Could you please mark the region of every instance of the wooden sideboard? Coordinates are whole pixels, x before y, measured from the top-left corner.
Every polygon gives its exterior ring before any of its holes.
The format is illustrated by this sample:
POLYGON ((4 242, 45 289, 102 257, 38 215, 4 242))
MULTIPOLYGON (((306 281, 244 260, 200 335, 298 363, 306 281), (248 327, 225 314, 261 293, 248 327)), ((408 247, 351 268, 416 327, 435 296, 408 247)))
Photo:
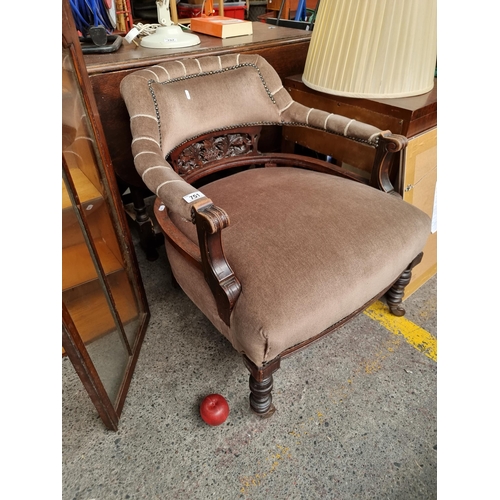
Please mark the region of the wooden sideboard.
MULTIPOLYGON (((222 39, 200 34, 201 45, 175 49, 150 49, 123 42, 122 46, 114 53, 95 54, 85 54, 84 59, 94 93, 107 144, 115 171, 124 188, 130 188, 143 248, 151 260, 157 256, 154 246, 151 220, 147 216, 143 198, 150 194, 135 170, 131 150, 131 136, 128 114, 119 90, 121 80, 129 73, 158 63, 188 58, 196 58, 209 55, 220 55, 232 53, 258 54, 265 58, 275 69, 282 79, 303 71, 311 35, 309 31, 273 26, 259 22, 254 22, 252 35, 222 39)), ((261 142, 266 150, 266 144, 275 145, 279 149, 281 132, 270 130, 262 138, 261 142)), ((225 96, 214 96, 214 101, 219 99, 222 106, 225 96)))

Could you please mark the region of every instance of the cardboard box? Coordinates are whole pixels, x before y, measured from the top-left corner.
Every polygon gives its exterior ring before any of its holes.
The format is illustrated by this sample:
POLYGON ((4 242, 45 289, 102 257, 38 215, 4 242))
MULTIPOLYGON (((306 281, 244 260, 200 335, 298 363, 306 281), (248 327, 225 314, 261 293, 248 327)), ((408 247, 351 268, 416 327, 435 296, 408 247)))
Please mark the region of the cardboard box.
POLYGON ((221 38, 226 38, 253 34, 253 27, 252 22, 228 17, 226 16, 206 16, 208 17, 192 18, 190 27, 192 31, 209 35, 221 38))

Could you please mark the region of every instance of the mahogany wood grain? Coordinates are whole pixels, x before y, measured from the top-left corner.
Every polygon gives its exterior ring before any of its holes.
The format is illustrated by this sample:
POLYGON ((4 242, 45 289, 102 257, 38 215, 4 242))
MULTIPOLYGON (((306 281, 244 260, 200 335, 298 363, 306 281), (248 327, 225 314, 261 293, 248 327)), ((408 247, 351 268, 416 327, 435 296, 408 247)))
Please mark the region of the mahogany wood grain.
POLYGON ((220 318, 229 326, 231 312, 241 292, 241 284, 228 263, 223 250, 221 233, 223 229, 229 226, 229 217, 225 211, 210 202, 194 210, 194 220, 197 230, 204 276, 215 298, 220 318))
POLYGON ((393 155, 401 151, 406 147, 408 141, 405 136, 398 135, 394 135, 389 132, 385 132, 379 140, 379 142, 375 156, 374 165, 372 169, 370 182, 371 186, 388 193, 402 197, 395 190, 390 178, 393 155))
POLYGON ((202 271, 201 255, 199 246, 186 236, 183 232, 178 230, 177 226, 171 220, 169 212, 158 197, 155 199, 154 210, 158 224, 159 224, 163 234, 170 244, 197 268, 202 271), (165 207, 160 210, 160 206, 165 207))
POLYGON ((203 134, 184 143, 173 150, 167 159, 177 173, 183 177, 186 182, 193 183, 202 178, 206 178, 224 169, 233 168, 228 162, 230 157, 237 157, 240 161, 243 157, 252 158, 259 155, 259 141, 261 134, 262 126, 247 126, 223 130, 219 133, 211 133, 203 134))
POLYGON ((295 144, 299 144, 313 151, 326 155, 330 155, 334 150, 336 155, 335 159, 339 161, 342 160, 351 165, 355 165, 360 170, 371 174, 373 164, 375 151, 370 145, 359 143, 354 147, 350 144, 346 144, 343 138, 318 129, 309 129, 302 127, 288 125, 283 127, 282 150, 293 154, 295 144))
MULTIPOLYGON (((289 28, 271 26, 265 23, 253 22, 253 35, 223 39, 202 34, 198 35, 201 41, 199 45, 184 48, 166 49, 150 49, 125 42, 118 51, 107 54, 86 54, 84 57, 89 76, 100 73, 136 69, 172 60, 187 58, 201 57, 205 55, 220 55, 230 53, 260 53, 257 51, 275 48, 280 48, 287 45, 297 48, 297 44, 305 43, 307 47, 311 36, 311 32, 289 28)), ((277 61, 279 66, 274 68, 279 72, 279 67, 290 69, 296 65, 291 61, 277 61)), ((297 73, 287 73, 292 75, 297 73)))

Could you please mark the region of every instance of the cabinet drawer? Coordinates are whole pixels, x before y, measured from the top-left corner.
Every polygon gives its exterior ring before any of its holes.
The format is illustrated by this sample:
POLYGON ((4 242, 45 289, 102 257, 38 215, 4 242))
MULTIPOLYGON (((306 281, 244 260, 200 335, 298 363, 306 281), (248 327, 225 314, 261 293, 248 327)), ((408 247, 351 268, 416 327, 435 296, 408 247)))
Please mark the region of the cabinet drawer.
POLYGON ((403 180, 404 199, 410 203, 424 210, 430 217, 432 214, 433 200, 437 174, 437 127, 409 140, 405 155, 404 182, 403 180))

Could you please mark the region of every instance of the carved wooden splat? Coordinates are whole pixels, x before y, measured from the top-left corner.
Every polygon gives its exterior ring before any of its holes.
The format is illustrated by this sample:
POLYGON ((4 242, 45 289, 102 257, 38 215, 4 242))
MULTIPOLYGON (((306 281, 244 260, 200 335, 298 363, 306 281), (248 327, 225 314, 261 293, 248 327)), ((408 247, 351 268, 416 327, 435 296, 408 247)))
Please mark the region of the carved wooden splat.
POLYGON ((211 162, 231 157, 244 155, 253 152, 253 148, 254 140, 250 134, 240 133, 235 133, 208 138, 190 145, 184 149, 177 159, 177 168, 180 175, 184 175, 204 166, 211 162))

